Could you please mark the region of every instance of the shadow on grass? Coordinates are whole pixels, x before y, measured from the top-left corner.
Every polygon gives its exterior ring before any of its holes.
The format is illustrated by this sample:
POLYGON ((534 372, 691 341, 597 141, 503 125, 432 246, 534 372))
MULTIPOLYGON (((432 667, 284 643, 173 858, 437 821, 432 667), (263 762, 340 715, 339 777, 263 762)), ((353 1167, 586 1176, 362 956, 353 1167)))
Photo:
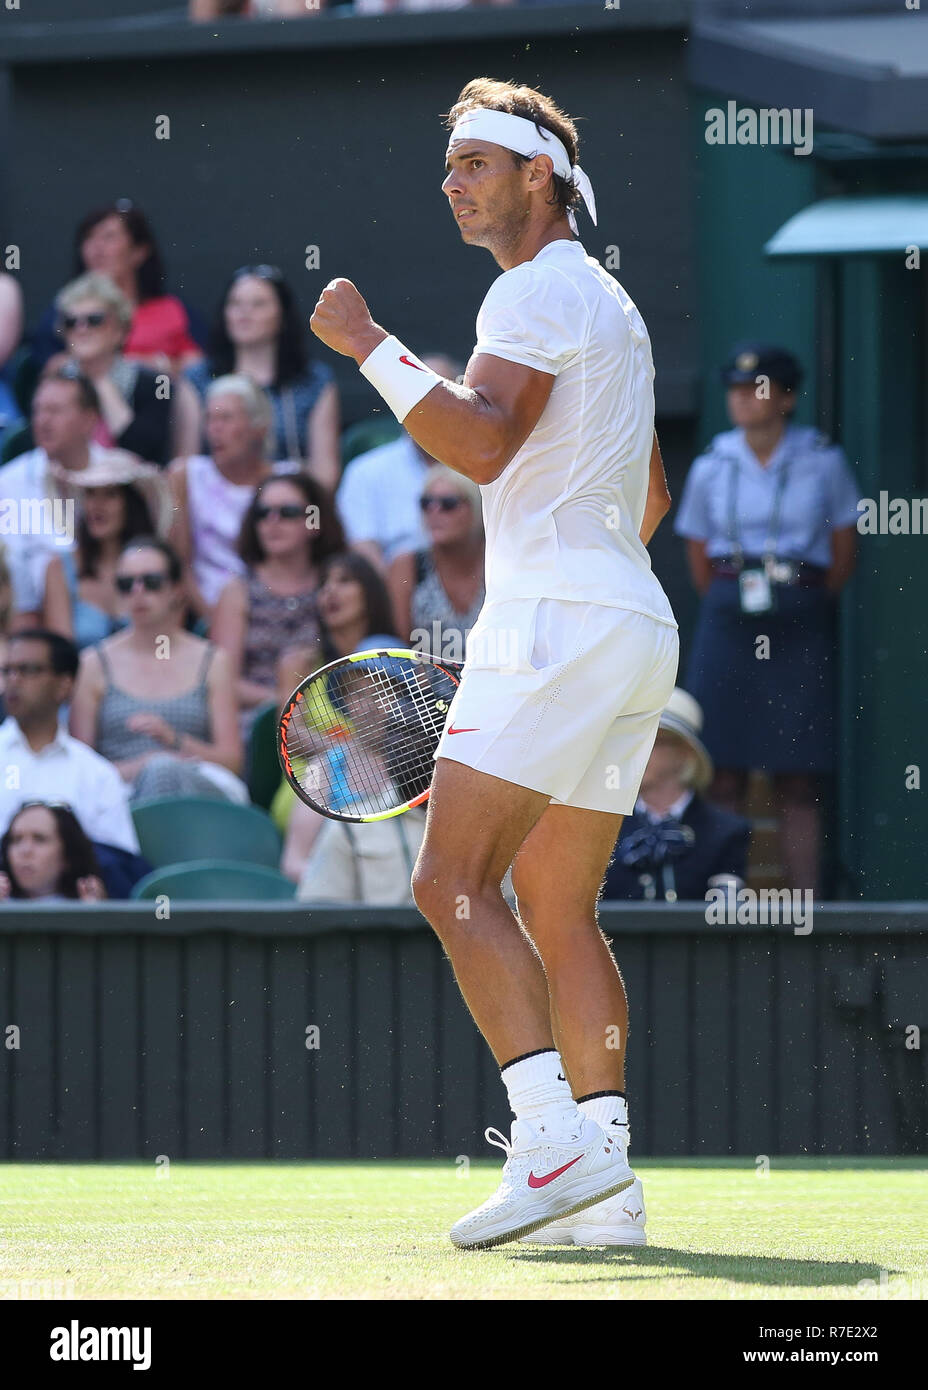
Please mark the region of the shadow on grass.
POLYGON ((771 1285, 780 1288, 791 1285, 856 1289, 860 1280, 869 1279, 878 1283, 882 1272, 892 1275, 903 1272, 866 1262, 840 1262, 694 1252, 652 1245, 644 1248, 624 1247, 562 1247, 512 1250, 508 1252, 519 1260, 553 1267, 583 1265, 611 1271, 625 1279, 636 1279, 686 1277, 702 1280, 721 1280, 735 1283, 771 1285))

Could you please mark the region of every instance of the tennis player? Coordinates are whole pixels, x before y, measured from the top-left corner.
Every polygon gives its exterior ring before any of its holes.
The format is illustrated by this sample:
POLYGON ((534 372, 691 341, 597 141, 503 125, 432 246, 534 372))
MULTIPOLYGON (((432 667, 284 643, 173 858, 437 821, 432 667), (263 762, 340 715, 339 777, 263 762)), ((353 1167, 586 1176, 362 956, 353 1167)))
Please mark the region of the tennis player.
POLYGON ((444 192, 464 243, 488 249, 501 269, 476 317, 476 344, 461 385, 443 380, 373 318, 353 283, 337 278, 322 292, 310 325, 326 345, 353 358, 422 449, 481 485, 486 527, 486 603, 467 641, 465 671, 438 745, 425 836, 413 877, 413 896, 449 955, 466 1003, 498 1062, 514 1115, 510 1141, 491 1129, 486 1136, 508 1154, 500 1186, 493 1197, 454 1225, 450 1238, 459 1247, 486 1247, 529 1235, 556 1221, 539 1239, 621 1244, 644 1243, 643 1199, 626 1155, 629 1135, 624 1070, 628 1013, 624 984, 596 918, 596 903, 624 815, 630 813, 678 667, 678 637, 672 609, 650 566, 646 545, 671 504, 654 428, 653 363, 647 331, 632 300, 577 239, 575 210, 582 198, 595 222, 593 189, 579 165, 576 127, 548 97, 530 88, 482 78, 468 83, 450 113, 444 192), (510 865, 520 921, 508 907, 499 887, 510 865))

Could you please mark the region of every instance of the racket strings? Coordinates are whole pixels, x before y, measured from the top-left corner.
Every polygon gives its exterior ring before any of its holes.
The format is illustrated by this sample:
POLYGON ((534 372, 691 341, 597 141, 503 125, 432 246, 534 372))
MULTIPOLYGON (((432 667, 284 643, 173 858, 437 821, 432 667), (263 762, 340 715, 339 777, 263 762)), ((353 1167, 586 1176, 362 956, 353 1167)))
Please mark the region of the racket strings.
POLYGON ((433 757, 457 683, 453 676, 439 667, 370 660, 336 668, 324 677, 307 682, 286 719, 286 751, 290 772, 297 784, 321 810, 352 815, 370 815, 397 809, 426 793, 435 770, 433 757))

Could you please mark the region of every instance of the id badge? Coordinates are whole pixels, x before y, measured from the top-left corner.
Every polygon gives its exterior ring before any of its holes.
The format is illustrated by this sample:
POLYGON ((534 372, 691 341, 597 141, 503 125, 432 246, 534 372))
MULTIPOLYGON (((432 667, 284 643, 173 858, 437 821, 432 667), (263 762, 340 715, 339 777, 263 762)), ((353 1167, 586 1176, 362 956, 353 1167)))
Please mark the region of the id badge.
POLYGON ((762 569, 744 569, 738 576, 740 607, 743 614, 757 614, 771 611, 774 607, 772 586, 768 574, 762 569))

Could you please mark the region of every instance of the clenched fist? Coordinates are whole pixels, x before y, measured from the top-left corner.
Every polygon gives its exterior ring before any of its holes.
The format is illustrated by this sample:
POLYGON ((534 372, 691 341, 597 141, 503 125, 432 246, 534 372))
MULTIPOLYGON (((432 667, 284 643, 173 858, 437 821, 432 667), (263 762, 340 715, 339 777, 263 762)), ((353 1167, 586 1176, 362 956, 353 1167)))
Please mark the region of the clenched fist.
POLYGON ((365 300, 351 281, 344 278, 336 278, 325 287, 318 301, 310 321, 311 330, 322 342, 338 353, 354 357, 359 364, 389 334, 382 328, 373 322, 365 300))

